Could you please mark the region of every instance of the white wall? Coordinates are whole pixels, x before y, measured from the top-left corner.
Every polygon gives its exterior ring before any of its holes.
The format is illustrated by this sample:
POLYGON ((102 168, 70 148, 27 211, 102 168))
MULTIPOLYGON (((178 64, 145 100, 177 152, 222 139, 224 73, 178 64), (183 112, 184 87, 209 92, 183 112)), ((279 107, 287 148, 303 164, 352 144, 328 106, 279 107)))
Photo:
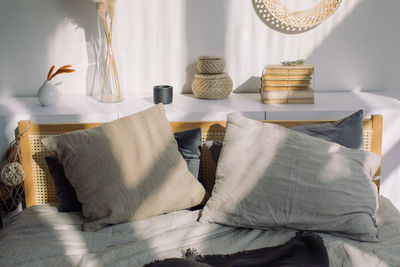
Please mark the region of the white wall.
MULTIPOLYGON (((315 90, 378 90, 382 94, 400 98, 398 77, 400 73, 400 33, 399 20, 400 0, 344 0, 336 13, 318 27, 302 34, 290 35, 274 31, 260 21, 253 8, 251 0, 117 0, 114 36, 118 59, 121 83, 126 94, 152 94, 152 87, 156 84, 172 84, 176 93, 191 91, 190 86, 195 70, 195 63, 198 55, 216 55, 225 56, 227 63, 226 71, 232 76, 235 92, 257 92, 259 84, 259 76, 264 65, 302 58, 315 65, 315 90)), ((0 0, 0 101, 10 96, 34 96, 44 80, 51 65, 72 64, 77 72, 56 77, 63 94, 90 95, 93 89, 98 87, 99 72, 96 65, 103 37, 102 30, 98 22, 96 6, 91 0, 0 0)), ((393 174, 400 172, 397 156, 400 146, 397 129, 386 123, 385 128, 391 135, 384 135, 387 145, 383 154, 394 160, 385 162, 387 172, 393 174)), ((397 179, 383 181, 383 192, 393 196, 397 194, 397 179)))
MULTIPOLYGON (((126 94, 151 94, 153 84, 172 83, 176 92, 190 92, 190 83, 195 71, 195 62, 198 55, 220 55, 225 57, 227 62, 226 71, 233 77, 235 92, 256 91, 258 86, 258 77, 264 64, 277 63, 283 60, 303 58, 316 66, 316 90, 384 90, 387 94, 400 98, 396 76, 400 71, 400 32, 398 15, 400 0, 344 0, 336 13, 318 27, 305 33, 294 35, 283 34, 272 30, 261 22, 254 11, 251 0, 117 0, 114 36, 119 58, 120 78, 126 94)), ((89 94, 96 85, 97 70, 95 66, 102 35, 98 23, 95 4, 88 0, 0 0, 0 98, 10 95, 25 96, 35 95, 51 65, 71 64, 77 69, 75 73, 57 77, 59 87, 64 94, 89 94)))

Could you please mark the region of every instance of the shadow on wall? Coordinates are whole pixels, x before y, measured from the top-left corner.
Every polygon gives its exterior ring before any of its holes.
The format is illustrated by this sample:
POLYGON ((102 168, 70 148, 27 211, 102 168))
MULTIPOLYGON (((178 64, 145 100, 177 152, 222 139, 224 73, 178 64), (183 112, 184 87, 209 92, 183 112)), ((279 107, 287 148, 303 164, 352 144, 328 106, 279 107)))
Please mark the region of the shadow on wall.
POLYGON ((181 93, 184 94, 188 94, 192 93, 192 89, 191 87, 192 81, 194 77, 194 74, 197 73, 197 65, 196 61, 192 61, 186 68, 186 82, 183 87, 181 93))
POLYGON ((34 95, 41 85, 47 74, 48 68, 46 60, 47 56, 47 52, 46 41, 60 22, 59 11, 61 13, 58 2, 62 1, 44 0, 31 1, 17 0, 11 1, 2 1, 2 6, 0 10, 0 34, 2 37, 0 43, 1 50, 0 57, 0 96, 4 97, 17 95, 26 96, 29 90, 29 95, 34 95), (26 81, 30 81, 31 88, 26 88, 26 81), (44 19, 37 19, 38 16, 44 19))
POLYGON ((399 84, 395 80, 400 69, 400 55, 395 49, 400 46, 400 39, 399 34, 393 34, 399 32, 398 25, 398 12, 394 5, 400 5, 397 1, 385 1, 363 0, 357 6, 341 23, 337 25, 321 44, 312 53, 307 60, 315 65, 316 90, 389 90, 392 96, 399 98, 400 94, 397 89, 399 84), (371 10, 375 10, 374 17, 379 19, 379 21, 371 17, 371 10))
POLYGON ((76 25, 76 28, 80 28, 84 29, 86 43, 88 67, 86 74, 86 95, 91 95, 95 87, 99 85, 100 67, 99 69, 97 64, 100 60, 102 45, 106 42, 101 38, 105 36, 99 27, 96 5, 92 1, 72 0, 66 1, 58 0, 65 14, 64 15, 70 22, 76 25))
POLYGON ((187 49, 187 59, 188 65, 186 69, 186 81, 180 93, 192 93, 191 86, 192 81, 196 72, 196 64, 198 56, 203 55, 207 55, 224 56, 225 52, 224 46, 220 45, 225 43, 225 34, 223 34, 226 29, 226 1, 202 0, 193 0, 189 1, 186 1, 186 27, 187 49))
POLYGON ((232 91, 235 93, 251 93, 258 92, 258 91, 260 87, 260 77, 258 76, 251 76, 250 78, 245 81, 245 82, 238 86, 232 91))
MULTIPOLYGON (((0 10, 0 35, 4 37, 0 42, 1 51, 0 56, 0 97, 15 96, 34 96, 46 76, 51 64, 68 64, 81 65, 81 69, 85 70, 87 60, 90 64, 87 74, 87 94, 91 89, 93 81, 96 53, 94 52, 98 47, 96 42, 98 37, 96 5, 90 1, 70 0, 66 1, 60 0, 38 0, 34 1, 14 0, 12 1, 4 1, 0 10), (83 28, 87 44, 88 59, 80 60, 82 55, 86 54, 77 41, 80 36, 75 33, 79 28, 83 28), (64 26, 70 21, 76 24, 76 28, 64 26)), ((67 87, 80 85, 80 83, 69 80, 67 87)), ((80 75, 78 70, 74 75, 80 75)))
MULTIPOLYGON (((400 36, 398 27, 396 10, 400 9, 400 2, 396 1, 351 0, 343 2, 335 14, 313 30, 296 35, 289 35, 273 31, 262 23, 258 18, 252 6, 250 10, 244 9, 242 4, 230 0, 230 11, 232 15, 228 14, 226 45, 225 49, 230 65, 230 72, 236 85, 245 84, 250 77, 259 75, 264 65, 269 64, 277 64, 282 60, 304 58, 315 65, 316 73, 316 90, 351 90, 355 89, 376 90, 390 90, 393 96, 400 98, 400 93, 395 78, 400 67, 400 55, 396 49, 400 44, 400 36), (246 31, 240 31, 240 24, 246 25, 246 31), (237 19, 239 13, 241 20, 237 19)), ((258 86, 253 88, 254 93, 258 92, 258 86)))

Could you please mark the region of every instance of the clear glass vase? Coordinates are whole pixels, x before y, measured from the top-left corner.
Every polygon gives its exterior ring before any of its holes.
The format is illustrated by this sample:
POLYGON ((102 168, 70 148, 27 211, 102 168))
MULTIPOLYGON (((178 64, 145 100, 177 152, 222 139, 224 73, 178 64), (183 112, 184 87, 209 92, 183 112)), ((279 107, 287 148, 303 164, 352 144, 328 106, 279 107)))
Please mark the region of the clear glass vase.
MULTIPOLYGON (((102 45, 99 52, 97 66, 97 73, 99 73, 97 85, 94 89, 92 94, 98 101, 111 103, 118 102, 123 100, 118 72, 118 68, 115 50, 114 51, 112 36, 112 31, 106 30, 104 35, 105 39, 101 41, 102 45)), ((113 23, 110 23, 111 28, 113 23)))

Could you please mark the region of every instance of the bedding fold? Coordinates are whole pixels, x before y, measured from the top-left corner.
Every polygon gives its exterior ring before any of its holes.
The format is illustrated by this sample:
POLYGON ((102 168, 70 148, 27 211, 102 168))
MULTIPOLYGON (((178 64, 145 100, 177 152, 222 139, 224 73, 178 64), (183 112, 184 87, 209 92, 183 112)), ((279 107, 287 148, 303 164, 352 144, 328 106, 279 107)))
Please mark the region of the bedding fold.
MULTIPOLYGON (((0 232, 0 266, 135 266, 142 266, 147 263, 173 257, 182 258, 187 248, 195 248, 201 255, 220 254, 232 254, 241 251, 280 246, 295 236, 296 231, 286 230, 269 230, 247 229, 197 222, 199 211, 189 211, 185 210, 152 217, 142 220, 107 227, 97 232, 82 232, 83 219, 81 213, 59 213, 55 207, 42 205, 27 208, 11 220, 0 232)), ((378 242, 361 242, 327 234, 318 234, 323 238, 328 254, 330 266, 400 266, 400 213, 386 198, 380 196, 379 201, 380 207, 377 212, 376 219, 378 230, 378 242)))

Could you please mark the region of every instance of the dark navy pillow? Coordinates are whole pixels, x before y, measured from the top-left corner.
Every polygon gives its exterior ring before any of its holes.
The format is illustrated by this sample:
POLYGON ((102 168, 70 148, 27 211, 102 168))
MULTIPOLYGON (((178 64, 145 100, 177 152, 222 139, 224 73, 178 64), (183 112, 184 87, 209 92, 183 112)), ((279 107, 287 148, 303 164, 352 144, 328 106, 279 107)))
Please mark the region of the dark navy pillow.
POLYGON ((56 193, 58 200, 58 210, 61 212, 66 212, 81 211, 82 207, 81 203, 77 199, 76 192, 66 177, 64 173, 64 169, 62 165, 55 156, 47 156, 45 158, 50 174, 52 177, 55 185, 56 193))
MULTIPOLYGON (((358 110, 358 111, 349 116, 342 119, 334 123, 312 124, 290 128, 298 132, 299 132, 328 141, 337 143, 344 146, 348 148, 357 149, 363 149, 363 130, 362 126, 363 114, 363 110, 358 110)), ((222 148, 223 142, 221 141, 206 141, 205 146, 210 150, 212 157, 216 164, 218 163, 219 155, 222 148)))
MULTIPOLYGON (((62 165, 55 156, 47 156, 45 159, 54 182, 58 201, 58 211, 63 212, 82 211, 81 203, 77 199, 76 192, 64 174, 64 170, 62 165)), ((189 171, 204 185, 202 181, 202 170, 200 166, 201 146, 201 128, 197 128, 191 130, 180 132, 174 134, 176 140, 178 144, 178 148, 182 156, 185 160, 188 166, 189 171)))
POLYGON ((201 144, 202 140, 201 139, 201 131, 200 127, 195 129, 187 130, 188 131, 179 132, 175 133, 174 136, 177 142, 179 151, 186 162, 188 166, 189 171, 199 180, 200 168, 201 144))

